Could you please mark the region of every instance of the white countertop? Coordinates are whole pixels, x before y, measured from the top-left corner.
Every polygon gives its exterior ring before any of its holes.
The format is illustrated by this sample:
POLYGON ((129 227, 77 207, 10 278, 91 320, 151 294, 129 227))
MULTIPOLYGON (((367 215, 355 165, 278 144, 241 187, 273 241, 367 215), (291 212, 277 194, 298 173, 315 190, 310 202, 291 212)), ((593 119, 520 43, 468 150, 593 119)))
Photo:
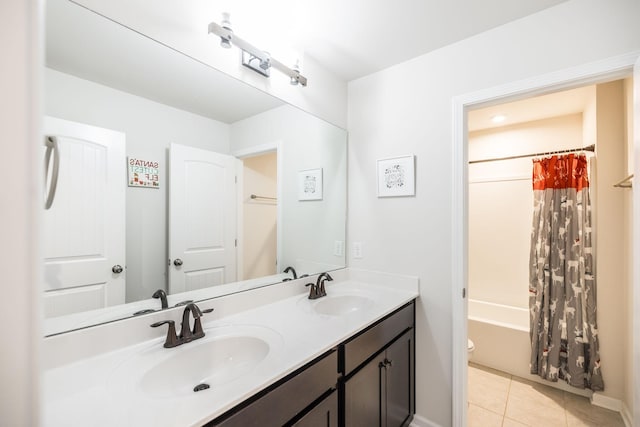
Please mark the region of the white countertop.
MULTIPOLYGON (((327 286, 327 295, 359 294, 368 296, 374 301, 364 309, 338 316, 320 315, 311 309, 307 294, 299 294, 209 321, 204 317, 205 332, 210 336, 236 329, 264 331, 276 345, 271 348, 267 357, 256 365, 249 373, 226 383, 197 393, 164 396, 160 393, 148 393, 143 391, 136 376, 130 376, 131 371, 142 374, 151 367, 135 365, 143 353, 152 351, 160 357, 171 356, 207 340, 207 335, 202 339, 171 349, 163 349, 164 336, 50 368, 44 374, 44 406, 42 426, 138 426, 142 425, 171 426, 200 425, 215 418, 262 389, 272 384, 418 296, 417 280, 415 287, 397 287, 388 277, 375 284, 349 279, 332 283, 327 286)), ((216 309, 216 299, 209 304, 216 309)))

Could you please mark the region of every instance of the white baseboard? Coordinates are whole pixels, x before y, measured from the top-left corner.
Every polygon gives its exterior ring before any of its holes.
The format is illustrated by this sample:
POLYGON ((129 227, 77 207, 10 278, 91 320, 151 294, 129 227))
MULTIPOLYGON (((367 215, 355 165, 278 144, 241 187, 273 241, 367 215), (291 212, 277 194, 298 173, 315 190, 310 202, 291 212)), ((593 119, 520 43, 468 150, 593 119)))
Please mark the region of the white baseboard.
POLYGON ((430 421, 416 414, 411 422, 409 427, 441 427, 441 426, 430 421))
POLYGON ((597 392, 594 392, 591 398, 591 402, 593 405, 601 407, 618 412, 619 412, 624 422, 626 427, 634 427, 633 416, 626 404, 626 403, 618 399, 613 398, 605 396, 597 392))
POLYGON ((595 391, 591 397, 591 404, 611 410, 618 412, 622 412, 622 402, 621 400, 602 395, 602 394, 595 391))
POLYGON ((622 407, 620 413, 622 417, 626 427, 632 427, 634 426, 633 421, 633 416, 630 411, 626 404, 627 403, 622 402, 622 407))

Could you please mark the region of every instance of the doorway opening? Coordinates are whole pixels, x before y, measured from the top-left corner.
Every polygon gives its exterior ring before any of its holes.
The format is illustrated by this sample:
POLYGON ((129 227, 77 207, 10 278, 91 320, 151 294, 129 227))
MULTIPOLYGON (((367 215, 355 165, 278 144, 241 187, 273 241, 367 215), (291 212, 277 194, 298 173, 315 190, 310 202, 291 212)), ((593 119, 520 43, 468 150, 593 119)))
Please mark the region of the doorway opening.
MULTIPOLYGON (((593 84, 601 84, 628 77, 634 69, 634 65, 638 59, 638 53, 634 53, 547 74, 460 96, 453 99, 453 154, 454 158, 452 174, 453 182, 453 201, 452 258, 461 261, 452 266, 453 361, 452 372, 453 385, 452 390, 452 425, 461 427, 467 425, 468 396, 467 383, 467 328, 468 310, 466 297, 468 281, 469 236, 468 232, 469 208, 468 189, 469 191, 468 142, 467 115, 473 110, 513 101, 593 84)), ((632 366, 627 372, 634 372, 626 382, 624 399, 620 400, 597 393, 594 398, 600 406, 614 407, 626 404, 626 413, 622 414, 626 421, 633 418, 628 412, 633 411, 638 414, 639 402, 637 394, 633 392, 634 379, 638 378, 639 373, 630 362, 638 356, 637 342, 628 343, 624 352, 626 359, 625 363, 632 366)), ((636 291, 627 316, 634 321, 627 323, 627 336, 633 336, 631 323, 635 325, 639 319, 640 301, 636 291)), ((630 225, 640 226, 637 211, 629 217, 630 225)), ((628 288, 637 291, 638 285, 638 272, 634 272, 632 283, 628 288)), ((634 248, 640 244, 637 232, 629 241, 630 246, 634 248)), ((633 91, 638 92, 638 80, 636 72, 633 91)), ((637 196, 633 196, 633 204, 638 205, 639 201, 637 196)), ((625 178, 625 170, 620 170, 620 179, 625 178)), ((638 115, 635 111, 634 123, 638 123, 638 115)), ((634 261, 638 259, 633 250, 634 261)), ((635 163, 634 170, 639 168, 635 163)), ((610 182, 606 185, 611 185, 616 182, 610 182)))
POLYGON ((240 273, 242 280, 247 280, 277 274, 277 208, 278 204, 277 195, 277 155, 274 151, 243 158, 243 173, 242 186, 239 190, 241 194, 243 214, 242 226, 242 269, 240 273))
POLYGON ((473 422, 478 416, 495 415, 526 423, 531 413, 531 402, 544 401, 549 424, 569 418, 589 422, 598 422, 594 415, 606 419, 609 425, 624 425, 621 415, 623 398, 627 393, 626 379, 632 371, 626 357, 630 352, 631 299, 632 287, 630 248, 631 192, 612 186, 632 173, 632 80, 631 76, 622 79, 565 90, 472 110, 468 114, 469 179, 468 184, 468 337, 474 346, 468 374, 469 421, 473 422), (595 397, 592 402, 607 409, 592 408, 588 415, 575 410, 576 406, 588 406, 592 392, 567 385, 564 381, 550 382, 530 374, 529 295, 530 242, 533 216, 532 160, 547 157, 551 153, 572 151, 587 156, 594 243, 594 269, 596 273, 598 328, 602 366, 606 387, 601 398, 595 397), (493 380, 495 395, 479 389, 480 380, 485 384, 493 380), (595 152, 579 149, 595 145, 595 152))

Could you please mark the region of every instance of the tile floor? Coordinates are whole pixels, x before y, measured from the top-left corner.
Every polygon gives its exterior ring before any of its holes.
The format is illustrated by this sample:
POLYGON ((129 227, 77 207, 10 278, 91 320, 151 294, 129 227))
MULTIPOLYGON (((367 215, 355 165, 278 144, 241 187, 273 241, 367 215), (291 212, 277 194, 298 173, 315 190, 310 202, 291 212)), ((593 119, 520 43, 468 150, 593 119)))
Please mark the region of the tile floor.
POLYGON ((625 425, 619 413, 592 405, 587 398, 583 397, 478 365, 470 364, 468 371, 468 427, 520 427, 524 426, 559 427, 595 426, 610 427, 624 427, 625 425))

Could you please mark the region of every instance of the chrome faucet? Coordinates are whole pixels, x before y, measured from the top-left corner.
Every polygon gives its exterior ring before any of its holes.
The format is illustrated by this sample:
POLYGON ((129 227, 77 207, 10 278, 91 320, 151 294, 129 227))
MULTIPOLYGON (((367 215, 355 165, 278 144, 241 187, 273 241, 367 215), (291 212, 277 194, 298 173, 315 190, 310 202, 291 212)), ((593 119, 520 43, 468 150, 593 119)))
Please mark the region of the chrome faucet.
POLYGON ((172 320, 167 320, 154 323, 149 326, 154 327, 158 327, 164 324, 168 324, 167 336, 164 345, 165 348, 172 348, 192 341, 204 337, 205 335, 201 322, 201 318, 204 313, 209 313, 213 311, 213 309, 201 310, 196 304, 191 302, 186 305, 183 311, 180 335, 176 335, 175 322, 172 320), (190 318, 194 317, 194 325, 192 330, 190 326, 190 318))

